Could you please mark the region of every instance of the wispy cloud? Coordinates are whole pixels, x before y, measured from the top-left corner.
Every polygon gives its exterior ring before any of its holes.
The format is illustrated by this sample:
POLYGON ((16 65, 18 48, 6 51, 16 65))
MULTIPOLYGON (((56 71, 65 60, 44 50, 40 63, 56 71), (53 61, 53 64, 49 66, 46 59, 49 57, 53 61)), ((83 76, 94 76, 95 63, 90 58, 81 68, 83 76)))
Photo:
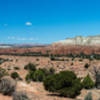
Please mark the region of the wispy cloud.
POLYGON ((0 24, 1 27, 5 27, 9 25, 8 24, 0 24))
POLYGON ((30 22, 26 22, 25 25, 28 26, 32 26, 32 23, 30 22))
POLYGON ((8 26, 8 24, 3 24, 3 26, 8 26))
POLYGON ((13 40, 20 41, 36 41, 40 39, 37 38, 33 38, 29 37, 31 38, 20 37, 16 37, 12 36, 13 37, 8 37, 9 40, 13 40))

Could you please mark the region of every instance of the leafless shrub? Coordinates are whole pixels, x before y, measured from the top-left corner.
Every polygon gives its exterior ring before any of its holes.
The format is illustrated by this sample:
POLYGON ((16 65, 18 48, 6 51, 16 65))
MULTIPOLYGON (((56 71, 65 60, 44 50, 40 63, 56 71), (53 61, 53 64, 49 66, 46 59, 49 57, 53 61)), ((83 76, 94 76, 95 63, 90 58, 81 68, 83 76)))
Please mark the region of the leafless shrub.
POLYGON ((5 95, 12 95, 16 88, 16 82, 14 80, 9 77, 3 77, 0 81, 0 93, 4 94, 5 95))
POLYGON ((13 100, 31 100, 29 98, 25 93, 21 92, 14 92, 13 96, 13 100))

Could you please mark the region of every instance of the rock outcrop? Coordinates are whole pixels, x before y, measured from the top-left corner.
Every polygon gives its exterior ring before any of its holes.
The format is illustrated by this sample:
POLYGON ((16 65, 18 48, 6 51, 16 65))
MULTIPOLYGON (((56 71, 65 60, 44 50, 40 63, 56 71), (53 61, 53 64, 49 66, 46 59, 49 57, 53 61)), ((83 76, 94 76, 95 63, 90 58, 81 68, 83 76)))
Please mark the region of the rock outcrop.
POLYGON ((63 40, 53 43, 54 44, 58 44, 59 43, 63 45, 90 45, 88 46, 96 45, 100 45, 100 35, 96 36, 90 36, 86 37, 78 36, 74 38, 70 38, 63 40))

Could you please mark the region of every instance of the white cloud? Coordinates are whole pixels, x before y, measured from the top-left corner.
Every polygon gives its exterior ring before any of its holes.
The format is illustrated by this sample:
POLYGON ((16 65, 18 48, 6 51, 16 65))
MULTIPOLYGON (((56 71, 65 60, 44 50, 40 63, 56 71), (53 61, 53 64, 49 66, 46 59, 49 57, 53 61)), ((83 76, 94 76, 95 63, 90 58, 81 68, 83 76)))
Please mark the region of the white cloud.
POLYGON ((32 26, 32 23, 30 22, 26 22, 25 25, 28 26, 32 26))
POLYGON ((12 40, 16 38, 14 36, 10 37, 10 36, 7 38, 12 40))

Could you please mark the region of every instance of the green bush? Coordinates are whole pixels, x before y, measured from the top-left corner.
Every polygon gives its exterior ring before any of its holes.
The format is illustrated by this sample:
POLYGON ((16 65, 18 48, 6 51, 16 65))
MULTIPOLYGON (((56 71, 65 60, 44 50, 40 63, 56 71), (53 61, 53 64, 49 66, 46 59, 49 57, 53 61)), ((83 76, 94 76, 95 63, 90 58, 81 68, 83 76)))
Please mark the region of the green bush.
POLYGON ((24 69, 32 71, 36 71, 36 65, 31 63, 27 64, 24 68, 24 69))
POLYGON ((84 65, 84 66, 87 70, 90 65, 87 63, 84 65))
POLYGON ((52 54, 50 57, 50 60, 54 61, 55 59, 55 58, 52 54))
POLYGON ((29 75, 28 73, 25 77, 26 82, 29 83, 31 82, 31 80, 29 75))
POLYGON ((49 71, 51 75, 55 73, 55 70, 52 66, 49 70, 49 71))
POLYGON ((41 70, 45 75, 46 76, 47 76, 51 75, 55 73, 55 70, 52 66, 50 69, 42 68, 38 69, 41 70))
POLYGON ((75 64, 73 63, 72 61, 71 66, 75 64))
POLYGON ((18 67, 14 67, 15 70, 20 70, 20 68, 18 67))
POLYGON ((37 58, 36 61, 39 61, 41 59, 37 58))
POLYGON ((84 59, 79 59, 80 62, 84 61, 82 60, 84 59))
POLYGON ((41 70, 37 70, 34 72, 34 76, 33 80, 36 81, 40 81, 40 82, 44 80, 45 79, 45 75, 41 70))
POLYGON ((11 77, 14 79, 19 79, 20 77, 18 73, 17 72, 13 72, 12 74, 11 72, 11 77))
POLYGON ((45 68, 39 68, 39 70, 41 70, 47 77, 49 74, 49 70, 48 70, 45 68))
POLYGON ((8 74, 5 69, 0 67, 0 79, 3 77, 8 75, 8 74))
POLYGON ((93 100, 92 97, 92 93, 90 92, 85 96, 84 100, 93 100))
POLYGON ((30 75, 28 73, 25 78, 26 81, 30 81, 30 75))
POLYGON ((34 71, 32 70, 29 70, 29 72, 26 76, 26 78, 25 76, 26 81, 40 81, 40 82, 44 80, 45 78, 46 77, 55 73, 55 70, 52 68, 49 69, 49 70, 45 68, 40 68, 34 71))
POLYGON ((39 69, 40 70, 33 71, 29 71, 28 75, 27 73, 25 80, 26 78, 26 81, 37 81, 42 82, 45 78, 45 73, 43 73, 43 71, 39 69))
POLYGON ((34 71, 29 71, 29 72, 26 76, 26 78, 25 76, 26 81, 32 81, 34 78, 34 71))
POLYGON ((89 74, 84 78, 84 79, 82 83, 83 88, 88 89, 90 89, 94 87, 95 85, 95 84, 92 80, 89 74))
POLYGON ((46 78, 43 83, 44 83, 44 85, 45 89, 51 92, 55 92, 58 93, 63 96, 69 97, 73 97, 77 96, 80 92, 80 91, 82 88, 81 84, 80 79, 78 79, 74 73, 75 72, 69 71, 64 71, 62 72, 61 72, 57 74, 51 75, 46 78))

